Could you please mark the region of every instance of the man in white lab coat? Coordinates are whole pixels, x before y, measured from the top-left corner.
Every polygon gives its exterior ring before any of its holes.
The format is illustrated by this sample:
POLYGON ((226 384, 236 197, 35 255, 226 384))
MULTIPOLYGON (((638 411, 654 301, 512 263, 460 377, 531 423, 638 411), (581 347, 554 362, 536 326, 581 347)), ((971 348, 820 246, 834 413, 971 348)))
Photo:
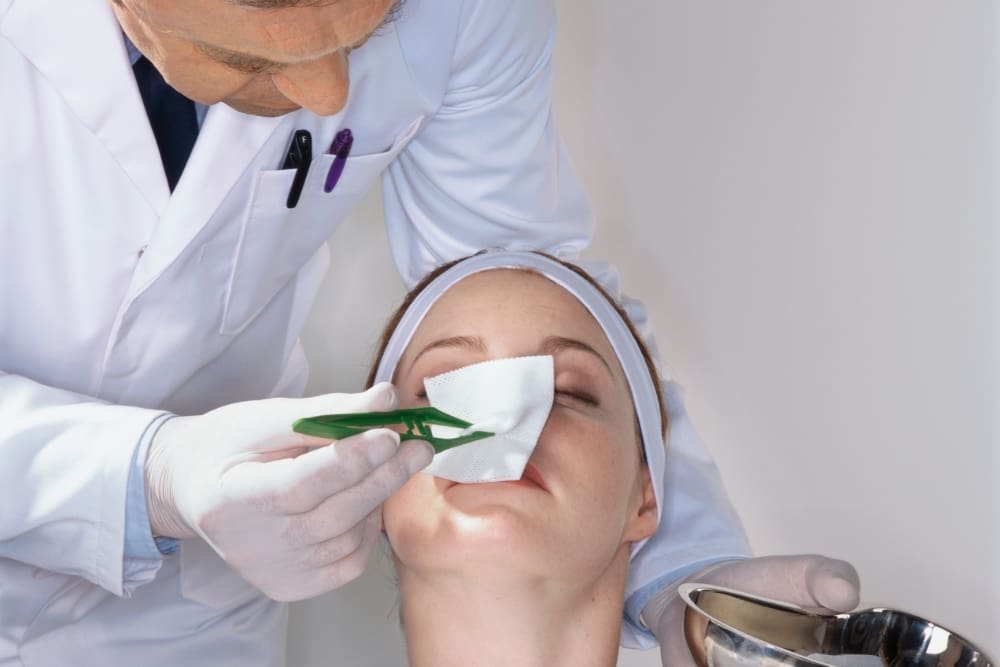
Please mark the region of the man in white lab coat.
MULTIPOLYGON (((590 210, 553 129, 548 88, 554 23, 552 3, 533 0, 343 0, 330 3, 254 0, 0 0, 0 465, 0 665, 113 664, 283 664, 286 606, 277 601, 313 597, 360 574, 376 538, 380 502, 431 459, 429 447, 380 430, 330 445, 290 433, 290 421, 310 414, 391 408, 392 389, 299 399, 307 372, 297 337, 328 263, 324 241, 380 175, 395 266, 409 284, 438 263, 490 246, 537 247, 568 257, 582 250, 590 238, 590 210), (193 141, 160 126, 157 105, 157 72, 192 104, 193 141), (349 153, 333 139, 350 129, 349 153), (194 150, 170 155, 187 140, 194 150)), ((674 585, 694 575, 805 604, 850 607, 857 601, 857 577, 848 565, 816 557, 749 559, 741 527, 676 395, 672 394, 672 437, 665 523, 633 567, 623 640, 634 646, 661 642, 665 664, 686 662, 674 585)))

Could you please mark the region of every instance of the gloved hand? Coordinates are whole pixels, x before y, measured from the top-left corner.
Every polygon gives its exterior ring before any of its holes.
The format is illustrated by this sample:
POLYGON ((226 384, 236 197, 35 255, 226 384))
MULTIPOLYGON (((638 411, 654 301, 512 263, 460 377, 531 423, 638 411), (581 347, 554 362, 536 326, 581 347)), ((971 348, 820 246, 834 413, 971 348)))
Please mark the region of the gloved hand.
POLYGON ((396 396, 392 386, 384 382, 361 394, 332 394, 302 399, 271 399, 232 404, 198 416, 172 418, 164 423, 150 444, 146 465, 146 494, 151 526, 155 535, 182 538, 201 537, 246 580, 273 599, 287 601, 316 596, 358 577, 363 571, 380 529, 380 504, 415 473, 428 465, 434 454, 429 444, 417 440, 400 444, 398 433, 385 429, 372 430, 333 443, 293 432, 290 424, 299 418, 321 414, 395 409, 396 396))
MULTIPOLYGON (((687 581, 717 585, 805 607, 822 607, 839 613, 854 609, 860 601, 860 583, 858 574, 851 564, 817 555, 797 555, 793 556, 770 556, 722 562, 688 576, 687 581)), ((652 599, 643 610, 643 618, 659 641, 663 667, 693 667, 695 663, 688 649, 684 634, 683 620, 686 605, 677 593, 677 586, 671 586, 652 599)))

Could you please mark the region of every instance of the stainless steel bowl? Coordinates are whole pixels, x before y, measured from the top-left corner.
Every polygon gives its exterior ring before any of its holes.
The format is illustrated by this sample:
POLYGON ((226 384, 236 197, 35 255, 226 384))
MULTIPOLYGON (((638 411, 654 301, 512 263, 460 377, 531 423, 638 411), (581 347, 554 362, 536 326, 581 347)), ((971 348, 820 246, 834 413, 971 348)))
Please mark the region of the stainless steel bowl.
POLYGON ((685 631, 688 645, 697 663, 703 667, 758 666, 805 666, 810 665, 874 667, 993 667, 991 659, 971 643, 940 625, 906 612, 880 608, 837 614, 807 609, 725 588, 695 583, 682 585, 678 591, 686 604, 685 631))

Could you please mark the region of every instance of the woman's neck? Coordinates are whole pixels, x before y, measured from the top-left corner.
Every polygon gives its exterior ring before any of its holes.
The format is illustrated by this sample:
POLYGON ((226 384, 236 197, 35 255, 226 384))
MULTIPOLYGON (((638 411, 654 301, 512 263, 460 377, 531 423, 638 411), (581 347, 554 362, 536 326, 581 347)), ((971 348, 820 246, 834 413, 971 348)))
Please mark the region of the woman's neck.
POLYGON ((527 580, 471 568, 472 572, 424 577, 400 571, 401 603, 410 667, 489 665, 608 667, 616 665, 628 553, 626 548, 599 580, 586 585, 541 579, 527 580))

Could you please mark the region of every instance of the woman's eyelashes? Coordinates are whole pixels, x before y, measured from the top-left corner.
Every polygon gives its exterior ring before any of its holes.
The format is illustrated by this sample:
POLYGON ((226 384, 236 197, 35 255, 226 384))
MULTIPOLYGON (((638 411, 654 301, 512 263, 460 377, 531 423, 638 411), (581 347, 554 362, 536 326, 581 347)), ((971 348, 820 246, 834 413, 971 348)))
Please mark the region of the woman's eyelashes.
POLYGON ((590 407, 598 407, 600 403, 598 399, 593 393, 577 388, 559 388, 557 387, 555 391, 556 403, 559 403, 571 406, 578 406, 582 405, 590 407))

